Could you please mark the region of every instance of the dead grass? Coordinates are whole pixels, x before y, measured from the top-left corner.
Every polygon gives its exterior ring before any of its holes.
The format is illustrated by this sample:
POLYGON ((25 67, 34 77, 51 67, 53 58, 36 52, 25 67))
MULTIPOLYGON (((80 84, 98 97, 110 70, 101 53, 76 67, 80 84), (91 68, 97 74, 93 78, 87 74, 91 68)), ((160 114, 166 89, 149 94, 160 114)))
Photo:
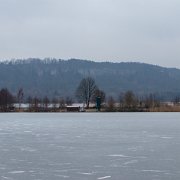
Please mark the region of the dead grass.
POLYGON ((180 106, 171 106, 165 105, 163 106, 162 106, 154 108, 150 108, 149 111, 152 112, 180 112, 180 106))

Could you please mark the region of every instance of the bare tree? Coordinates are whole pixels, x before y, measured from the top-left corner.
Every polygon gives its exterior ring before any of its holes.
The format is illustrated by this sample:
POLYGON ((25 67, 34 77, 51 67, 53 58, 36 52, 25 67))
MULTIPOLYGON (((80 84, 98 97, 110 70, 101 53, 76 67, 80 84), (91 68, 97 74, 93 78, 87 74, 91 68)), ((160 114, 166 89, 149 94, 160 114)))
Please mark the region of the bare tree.
POLYGON ((146 108, 150 108, 159 107, 160 103, 158 99, 156 98, 155 94, 150 94, 145 100, 145 106, 146 108))
POLYGON ((33 111, 38 112, 39 110, 39 105, 41 101, 39 98, 35 97, 32 99, 32 107, 33 111))
POLYGON ((44 110, 47 111, 48 111, 48 108, 50 101, 47 96, 45 96, 42 101, 44 110))
POLYGON ((6 112, 11 110, 11 109, 13 105, 14 99, 13 95, 9 92, 7 88, 4 88, 0 90, 0 111, 6 112))
POLYGON ((59 107, 62 111, 65 107, 65 102, 64 98, 60 98, 59 103, 59 107))
POLYGON ((138 100, 132 91, 127 91, 124 95, 123 101, 125 108, 129 108, 127 109, 131 108, 135 108, 137 106, 138 102, 138 100))
POLYGON ((26 100, 29 106, 29 111, 31 111, 33 106, 33 98, 30 96, 28 96, 27 100, 26 100))
POLYGON ((119 110, 121 111, 123 109, 124 103, 124 93, 121 92, 119 95, 118 99, 119 103, 119 110))
POLYGON ((180 101, 180 97, 178 96, 176 96, 173 100, 173 104, 176 105, 178 105, 180 101))
POLYGON ((113 97, 111 96, 110 96, 107 101, 107 110, 110 111, 115 111, 115 101, 113 97))
POLYGON ((99 97, 101 98, 101 103, 103 103, 105 101, 106 97, 106 96, 105 92, 99 89, 96 89, 92 99, 93 99, 93 102, 96 102, 96 98, 99 97))
POLYGON ((52 103, 53 111, 56 111, 58 106, 58 99, 54 97, 52 100, 52 103))
POLYGON ((97 91, 97 85, 96 87, 95 80, 91 77, 85 77, 87 78, 83 78, 80 83, 76 91, 76 95, 79 100, 84 102, 86 103, 86 107, 89 108, 89 104, 91 100, 91 99, 95 93, 96 89, 97 91))
POLYGON ((17 99, 19 106, 19 110, 20 110, 22 102, 23 102, 24 94, 23 89, 21 87, 18 91, 17 95, 17 99))

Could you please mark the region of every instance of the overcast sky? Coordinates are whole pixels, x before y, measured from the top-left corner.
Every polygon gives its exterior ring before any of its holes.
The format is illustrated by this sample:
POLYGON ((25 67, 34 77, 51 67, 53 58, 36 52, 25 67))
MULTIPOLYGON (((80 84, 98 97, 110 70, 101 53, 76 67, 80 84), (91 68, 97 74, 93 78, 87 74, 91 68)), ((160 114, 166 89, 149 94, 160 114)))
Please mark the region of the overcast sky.
POLYGON ((161 65, 169 67, 176 67, 180 68, 180 0, 0 0, 0 59, 39 57, 39 58, 52 57, 65 59, 74 58, 88 59, 98 61, 111 61, 118 62, 135 61, 161 65))

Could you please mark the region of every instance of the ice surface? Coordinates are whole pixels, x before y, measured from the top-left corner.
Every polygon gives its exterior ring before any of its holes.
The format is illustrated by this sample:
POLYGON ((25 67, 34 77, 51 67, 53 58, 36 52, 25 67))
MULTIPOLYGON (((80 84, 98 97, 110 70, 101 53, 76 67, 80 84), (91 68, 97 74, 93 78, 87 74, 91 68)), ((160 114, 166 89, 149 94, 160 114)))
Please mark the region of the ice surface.
POLYGON ((180 165, 180 113, 53 113, 41 113, 37 114, 21 113, 2 114, 0 116, 0 179, 13 180, 59 180, 63 179, 76 180, 93 180, 97 179, 128 180, 150 180, 154 179, 171 180, 176 180, 180 179, 180 173, 179 169, 180 165))

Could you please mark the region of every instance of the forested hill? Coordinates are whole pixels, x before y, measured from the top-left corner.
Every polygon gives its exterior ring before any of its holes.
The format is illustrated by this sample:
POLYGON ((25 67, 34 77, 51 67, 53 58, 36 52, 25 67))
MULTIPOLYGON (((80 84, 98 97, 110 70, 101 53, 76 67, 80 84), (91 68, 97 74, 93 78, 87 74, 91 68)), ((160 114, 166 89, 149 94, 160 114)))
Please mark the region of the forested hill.
POLYGON ((30 95, 35 96, 44 96, 46 95, 51 97, 74 96, 74 92, 82 78, 88 76, 92 76, 95 80, 100 89, 104 90, 108 95, 112 95, 116 96, 123 92, 127 90, 131 90, 140 95, 142 95, 150 93, 154 93, 171 98, 172 97, 180 94, 180 70, 172 68, 165 68, 153 65, 146 64, 142 63, 123 63, 97 62, 73 59, 69 60, 62 60, 48 59, 44 60, 34 59, 27 59, 25 60, 21 60, 2 62, 0 64, 0 88, 8 88, 12 93, 16 93, 18 89, 22 87, 26 96, 30 95))

